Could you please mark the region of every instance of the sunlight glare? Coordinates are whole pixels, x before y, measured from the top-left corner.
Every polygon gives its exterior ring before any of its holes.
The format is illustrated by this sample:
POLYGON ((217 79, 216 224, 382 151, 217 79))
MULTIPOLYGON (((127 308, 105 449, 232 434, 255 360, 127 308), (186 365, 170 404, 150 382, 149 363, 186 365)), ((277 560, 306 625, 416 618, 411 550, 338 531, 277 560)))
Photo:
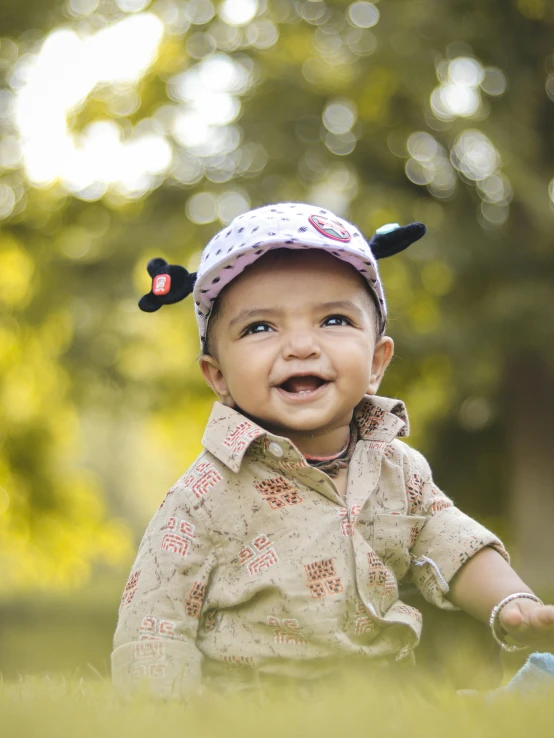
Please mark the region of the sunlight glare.
POLYGON ((91 124, 79 134, 69 131, 68 116, 80 108, 98 84, 136 84, 156 58, 164 29, 162 22, 153 14, 143 13, 122 20, 86 38, 81 38, 73 31, 65 28, 49 33, 38 55, 26 60, 24 74, 16 73, 14 77, 16 91, 15 120, 20 132, 23 162, 29 178, 36 185, 47 185, 60 178, 68 189, 76 194, 95 183, 104 183, 96 191, 104 191, 110 184, 127 191, 136 187, 144 191, 144 175, 148 177, 169 167, 171 156, 169 144, 160 136, 137 137, 122 142, 120 128, 112 121, 102 121, 91 124), (156 163, 152 154, 155 149, 156 163))
POLYGON ((258 4, 257 0, 224 0, 218 9, 218 13, 221 19, 226 23, 232 26, 241 26, 246 25, 254 19, 258 10, 258 4))

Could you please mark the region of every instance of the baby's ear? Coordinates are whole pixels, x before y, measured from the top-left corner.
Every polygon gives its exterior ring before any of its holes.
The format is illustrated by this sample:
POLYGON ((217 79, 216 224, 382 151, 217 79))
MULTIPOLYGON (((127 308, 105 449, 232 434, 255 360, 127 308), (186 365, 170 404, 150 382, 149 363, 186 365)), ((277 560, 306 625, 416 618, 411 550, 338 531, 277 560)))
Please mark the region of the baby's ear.
POLYGON ((413 243, 421 238, 426 232, 426 225, 416 222, 403 226, 396 224, 388 224, 379 228, 371 239, 369 245, 374 256, 377 260, 394 255, 404 250, 413 243))
POLYGON ((207 383, 215 393, 221 403, 235 409, 236 405, 233 399, 222 371, 217 360, 209 355, 203 355, 199 357, 199 363, 201 371, 207 383))

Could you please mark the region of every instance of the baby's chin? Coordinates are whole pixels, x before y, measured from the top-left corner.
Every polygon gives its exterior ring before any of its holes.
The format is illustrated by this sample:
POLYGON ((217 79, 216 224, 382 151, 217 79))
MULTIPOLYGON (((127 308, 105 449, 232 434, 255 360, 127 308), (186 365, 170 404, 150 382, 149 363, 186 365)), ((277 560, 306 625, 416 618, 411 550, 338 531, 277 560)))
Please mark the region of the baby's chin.
MULTIPOLYGON (((298 413, 299 417, 282 419, 271 416, 261 416, 257 414, 250 413, 238 407, 236 409, 265 430, 275 435, 286 437, 293 437, 304 436, 309 437, 319 435, 334 430, 335 427, 339 427, 349 423, 351 419, 353 411, 349 415, 351 416, 339 419, 335 418, 331 419, 319 417, 313 417, 317 413, 311 412, 298 413)), ((317 415, 322 416, 318 412, 317 415)))

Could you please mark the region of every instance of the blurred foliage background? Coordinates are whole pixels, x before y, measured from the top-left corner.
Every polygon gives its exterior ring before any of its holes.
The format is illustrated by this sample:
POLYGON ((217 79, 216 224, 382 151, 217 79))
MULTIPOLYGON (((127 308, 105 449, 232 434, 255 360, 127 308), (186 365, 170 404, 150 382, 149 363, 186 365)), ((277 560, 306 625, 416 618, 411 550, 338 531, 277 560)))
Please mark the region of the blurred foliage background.
POLYGON ((546 0, 359 0, 66 0, 4 0, 0 13, 0 668, 5 674, 90 665, 105 672, 118 599, 142 531, 168 488, 196 456, 212 400, 195 363, 199 348, 192 310, 185 305, 150 316, 139 312, 136 299, 150 288, 145 265, 156 254, 194 270, 202 247, 216 230, 243 211, 275 200, 301 200, 323 205, 357 223, 369 237, 383 223, 422 220, 430 229, 423 242, 381 266, 391 313, 389 332, 396 340, 396 357, 381 390, 407 401, 413 428, 412 440, 430 459, 438 483, 461 507, 503 535, 523 576, 542 594, 554 591, 551 568, 554 557, 554 321, 554 5, 546 0))

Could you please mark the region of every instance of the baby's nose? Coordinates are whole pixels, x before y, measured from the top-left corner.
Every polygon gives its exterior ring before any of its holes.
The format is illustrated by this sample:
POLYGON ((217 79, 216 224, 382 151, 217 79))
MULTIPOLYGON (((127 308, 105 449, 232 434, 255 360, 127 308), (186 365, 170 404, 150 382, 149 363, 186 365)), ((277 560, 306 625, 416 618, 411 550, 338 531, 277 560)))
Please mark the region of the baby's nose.
POLYGON ((319 356, 321 352, 319 345, 312 331, 302 330, 288 332, 284 345, 283 352, 285 358, 310 358, 314 356, 319 356))

